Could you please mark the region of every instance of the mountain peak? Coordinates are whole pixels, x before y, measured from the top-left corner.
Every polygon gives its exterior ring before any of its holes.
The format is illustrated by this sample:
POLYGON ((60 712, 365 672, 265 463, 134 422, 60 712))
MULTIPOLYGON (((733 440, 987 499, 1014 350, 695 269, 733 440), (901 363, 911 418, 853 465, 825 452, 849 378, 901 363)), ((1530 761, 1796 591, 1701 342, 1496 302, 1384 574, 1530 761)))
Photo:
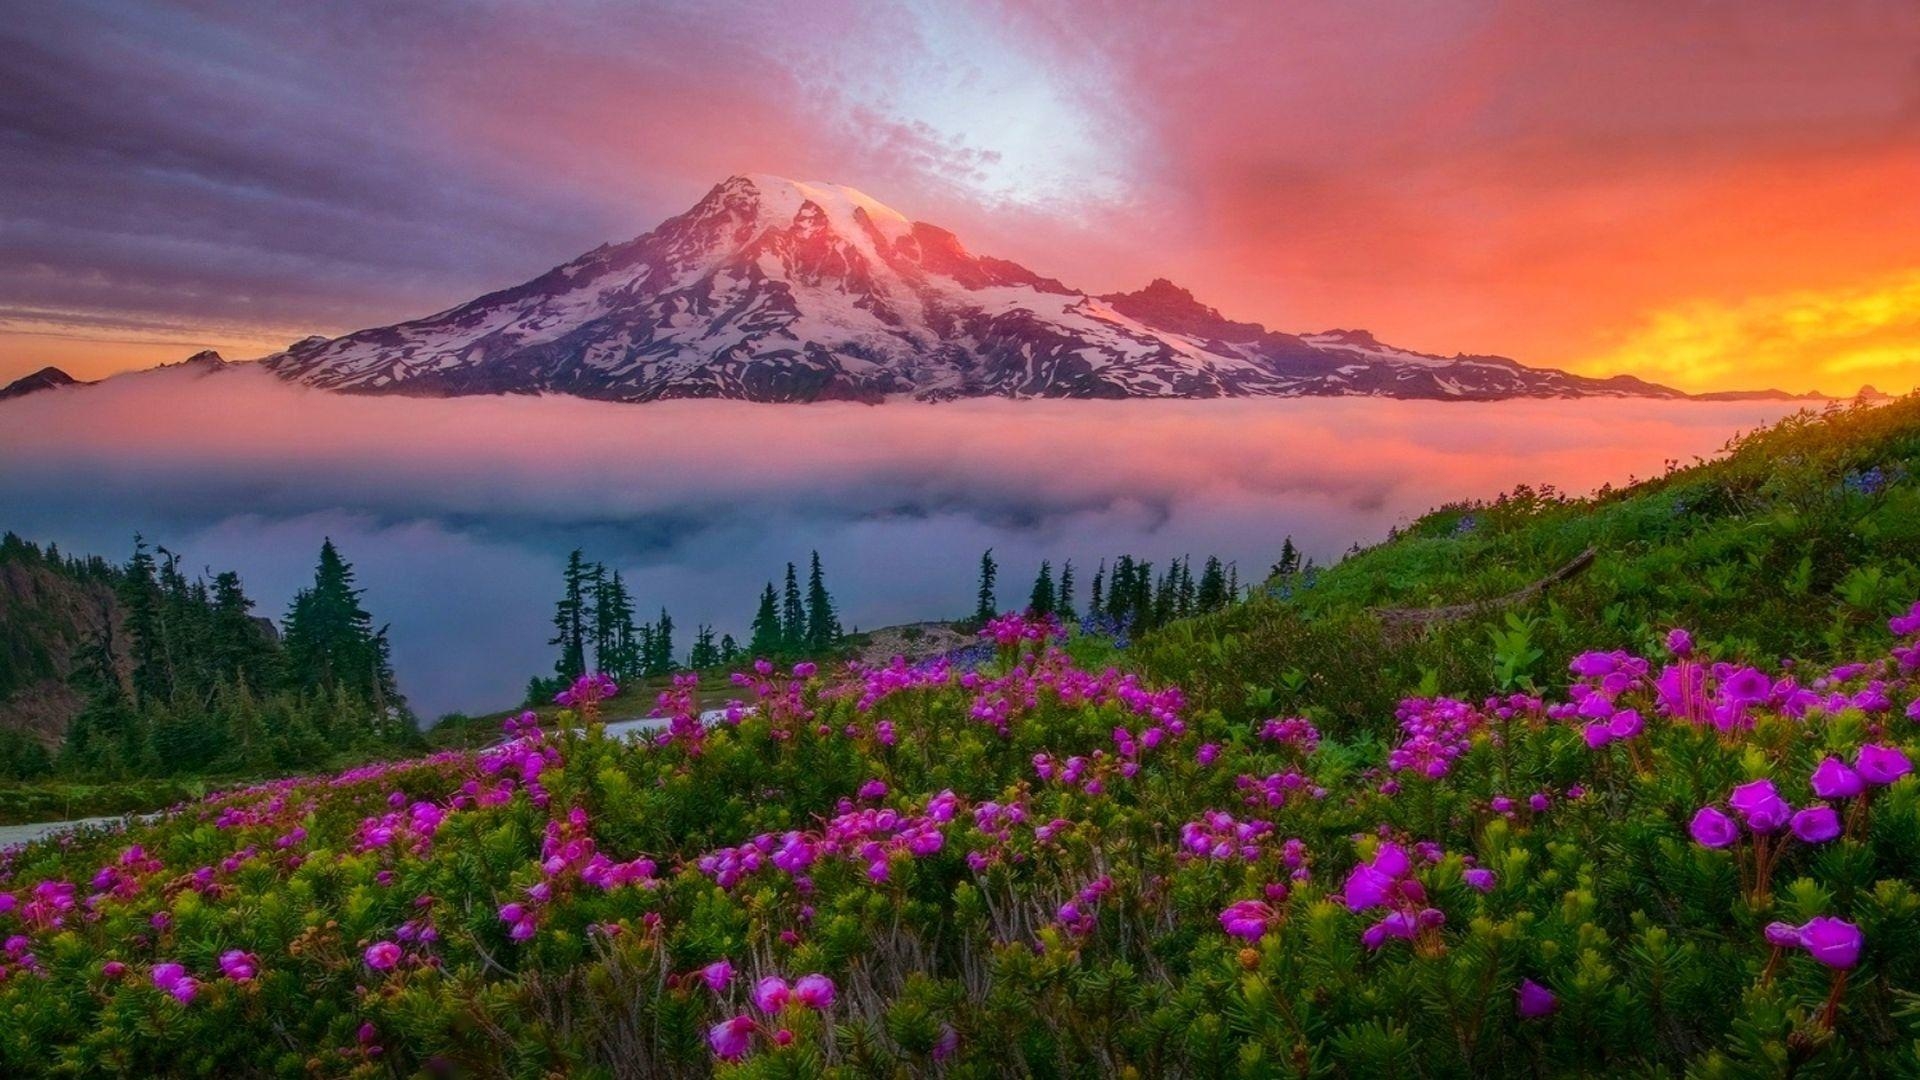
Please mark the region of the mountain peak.
POLYGON ((57 367, 49 365, 37 371, 13 381, 0 389, 0 399, 18 397, 39 391, 72 385, 85 385, 57 367))
POLYGON ((1254 341, 1266 333, 1265 327, 1258 323, 1233 321, 1222 315, 1217 309, 1203 304, 1188 290, 1164 278, 1155 278, 1144 288, 1132 293, 1107 294, 1099 298, 1124 315, 1154 329, 1212 340, 1235 342, 1254 341))
POLYGON ((600 247, 531 280, 420 319, 297 345, 263 362, 282 377, 326 389, 417 395, 557 393, 630 402, 675 398, 730 398, 772 402, 914 398, 931 402, 979 396, 1084 398, 1348 395, 1460 399, 1677 393, 1476 360, 1455 360, 1375 346, 1370 335, 1341 330, 1320 342, 1229 319, 1168 279, 1156 278, 1136 292, 1095 297, 1014 263, 971 252, 952 231, 907 217, 855 187, 743 172, 720 181, 693 207, 632 240, 600 247))

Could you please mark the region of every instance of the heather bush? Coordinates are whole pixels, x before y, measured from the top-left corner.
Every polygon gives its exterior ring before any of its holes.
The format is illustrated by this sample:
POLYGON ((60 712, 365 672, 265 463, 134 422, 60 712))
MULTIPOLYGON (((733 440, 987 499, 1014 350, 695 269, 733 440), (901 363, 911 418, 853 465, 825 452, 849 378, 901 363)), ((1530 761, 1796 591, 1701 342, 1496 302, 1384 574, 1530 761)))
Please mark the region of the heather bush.
POLYGON ((1291 710, 1249 720, 1194 706, 1180 688, 1083 662, 1098 643, 1067 642, 1057 621, 1006 616, 985 626, 992 661, 825 671, 763 663, 739 675, 725 722, 702 725, 691 675, 660 695, 665 726, 639 745, 608 738, 595 720, 611 684, 591 678, 568 690, 565 725, 514 718, 500 745, 221 792, 150 825, 81 834, 7 853, 0 872, 1 1068, 8 1074, 390 1075, 1252 1075, 1896 1074, 1914 1059, 1920 978, 1920 782, 1912 776, 1920 607, 1875 628, 1879 645, 1843 666, 1760 664, 1679 631, 1647 650, 1592 650, 1501 694, 1447 695, 1432 685, 1387 704, 1370 729, 1340 735, 1291 710))

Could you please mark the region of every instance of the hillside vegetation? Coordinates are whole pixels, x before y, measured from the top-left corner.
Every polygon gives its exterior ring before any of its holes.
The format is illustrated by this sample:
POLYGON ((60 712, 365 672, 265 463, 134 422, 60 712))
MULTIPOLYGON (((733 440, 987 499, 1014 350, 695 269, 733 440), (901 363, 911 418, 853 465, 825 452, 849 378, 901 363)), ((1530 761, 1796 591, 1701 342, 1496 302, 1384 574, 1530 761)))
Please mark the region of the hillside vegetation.
POLYGON ((597 721, 616 688, 589 676, 564 691, 563 715, 508 717, 500 744, 210 795, 158 823, 25 848, 0 860, 0 1073, 91 1074, 609 1076, 1905 1076, 1920 1049, 1920 780, 1914 778, 1920 626, 1913 539, 1920 403, 1878 409, 1796 421, 1744 441, 1728 459, 1587 501, 1532 494, 1440 512, 1332 569, 1283 574, 1261 598, 1153 631, 1127 648, 1045 616, 1004 615, 982 631, 996 653, 977 669, 941 662, 850 670, 760 663, 729 681, 738 706, 711 728, 697 719, 705 688, 682 675, 660 693, 669 728, 641 746, 608 738, 597 721), (1594 565, 1540 596, 1433 624, 1369 613, 1506 596, 1591 548, 1594 565))

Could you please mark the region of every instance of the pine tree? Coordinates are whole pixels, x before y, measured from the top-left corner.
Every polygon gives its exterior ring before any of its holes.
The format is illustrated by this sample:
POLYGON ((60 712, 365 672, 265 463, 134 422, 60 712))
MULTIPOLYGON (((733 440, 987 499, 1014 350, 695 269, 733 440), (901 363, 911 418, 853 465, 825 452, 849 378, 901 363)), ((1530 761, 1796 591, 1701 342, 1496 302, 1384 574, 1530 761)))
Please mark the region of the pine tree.
POLYGON ((297 593, 285 622, 284 640, 289 676, 294 688, 330 692, 343 686, 377 709, 403 706, 394 684, 385 627, 375 631, 370 614, 360 604, 361 591, 355 588, 353 571, 328 538, 323 544, 312 587, 297 593))
POLYGON ((1240 586, 1237 573, 1237 561, 1229 564, 1228 569, 1228 603, 1238 603, 1240 599, 1240 586))
POLYGON ((586 598, 584 594, 587 572, 580 549, 574 549, 569 556, 563 579, 563 597, 557 602, 553 623, 557 634, 548 643, 560 647, 560 653, 555 663, 555 673, 564 681, 569 681, 586 672, 586 598))
POLYGON ((779 611, 779 601, 773 583, 768 581, 761 595, 758 610, 752 622, 748 650, 755 658, 769 658, 785 653, 784 634, 779 611))
POLYGON ((613 674, 617 680, 631 679, 636 673, 640 663, 635 627, 633 622, 634 606, 621 574, 617 569, 605 582, 604 595, 598 605, 600 620, 609 627, 607 652, 596 657, 596 665, 600 670, 613 674))
POLYGON ((806 616, 795 565, 789 562, 786 566, 781 618, 782 629, 783 653, 792 656, 800 655, 806 650, 807 640, 806 616))
POLYGON ((723 666, 730 666, 734 664, 740 659, 741 651, 736 641, 731 634, 723 634, 720 641, 719 650, 719 663, 723 666))
POLYGON ((1106 561, 1103 557, 1098 564, 1091 588, 1089 614, 1097 618, 1105 613, 1106 603, 1103 594, 1103 586, 1106 575, 1106 561))
POLYGON ((1219 610, 1226 605, 1228 588, 1225 570, 1218 556, 1209 556, 1205 564, 1194 601, 1199 611, 1208 612, 1219 610))
POLYGON ((124 618, 132 669, 133 705, 148 700, 159 702, 170 698, 170 677, 164 661, 163 623, 160 592, 156 577, 156 564, 141 535, 136 534, 134 552, 126 567, 117 591, 124 618))
POLYGON ((1175 610, 1178 617, 1184 618, 1191 614, 1194 608, 1196 593, 1195 581, 1191 571, 1191 555, 1182 558, 1177 564, 1178 579, 1175 610))
POLYGON ((648 669, 649 675, 662 675, 670 673, 676 669, 672 639, 674 624, 668 611, 663 606, 659 618, 652 628, 648 669))
POLYGON ((1058 586, 1056 600, 1056 610, 1061 617, 1069 622, 1077 621, 1077 614, 1074 607, 1074 576, 1072 563, 1069 558, 1063 565, 1058 586))
POLYGON ((592 648, 593 668, 599 671, 609 671, 614 639, 617 632, 614 615, 610 609, 610 602, 613 598, 610 588, 609 579, 604 563, 594 562, 588 570, 582 585, 583 597, 587 604, 586 637, 592 648))
POLYGON ((1286 578, 1298 573, 1301 568, 1300 556, 1290 534, 1284 539, 1279 560, 1272 568, 1271 575, 1275 577, 1286 578))
POLYGON ((997 575, 997 565, 992 558, 992 549, 988 548, 983 553, 980 564, 975 620, 983 624, 991 620, 998 614, 995 593, 995 583, 997 575))
POLYGON ((806 601, 806 639, 809 650, 815 654, 824 654, 838 646, 843 635, 833 602, 825 586, 821 560, 817 551, 812 552, 806 601))
POLYGON ((270 687, 277 682, 275 649, 251 614, 254 604, 245 594, 238 574, 228 570, 217 575, 212 588, 210 602, 208 651, 212 674, 217 683, 243 680, 254 686, 270 687))
POLYGON ((695 670, 703 670, 718 666, 720 651, 716 644, 713 630, 709 625, 701 624, 697 629, 695 641, 690 651, 688 666, 695 670))
POLYGON ((1050 561, 1043 560, 1030 593, 1027 610, 1037 615, 1046 615, 1054 611, 1056 601, 1050 561))

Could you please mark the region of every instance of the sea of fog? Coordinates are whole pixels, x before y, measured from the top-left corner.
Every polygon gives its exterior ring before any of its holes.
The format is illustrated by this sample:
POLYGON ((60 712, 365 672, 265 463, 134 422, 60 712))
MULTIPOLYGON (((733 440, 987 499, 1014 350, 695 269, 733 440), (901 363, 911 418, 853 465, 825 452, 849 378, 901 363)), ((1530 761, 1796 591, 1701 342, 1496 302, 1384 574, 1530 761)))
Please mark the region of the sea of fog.
POLYGON ((135 531, 181 555, 187 568, 238 569, 263 614, 279 617, 329 535, 355 566, 376 621, 389 623, 401 684, 422 716, 507 707, 551 661, 549 620, 566 552, 575 547, 625 573, 644 613, 670 608, 683 650, 700 621, 742 638, 762 584, 818 548, 847 623, 865 628, 971 611, 978 554, 990 546, 1000 564, 1003 605, 1023 599, 1040 559, 1073 559, 1085 584, 1098 558, 1124 551, 1155 560, 1217 553, 1257 580, 1286 536, 1324 562, 1437 504, 1543 482, 1576 492, 1659 473, 1670 459, 1689 460, 1791 410, 1784 402, 1528 401, 1480 404, 1348 399, 813 405, 678 402, 626 406, 553 397, 433 400, 342 396, 288 386, 245 365, 208 374, 174 368, 0 403, 0 527, 72 551, 124 559, 135 531))

